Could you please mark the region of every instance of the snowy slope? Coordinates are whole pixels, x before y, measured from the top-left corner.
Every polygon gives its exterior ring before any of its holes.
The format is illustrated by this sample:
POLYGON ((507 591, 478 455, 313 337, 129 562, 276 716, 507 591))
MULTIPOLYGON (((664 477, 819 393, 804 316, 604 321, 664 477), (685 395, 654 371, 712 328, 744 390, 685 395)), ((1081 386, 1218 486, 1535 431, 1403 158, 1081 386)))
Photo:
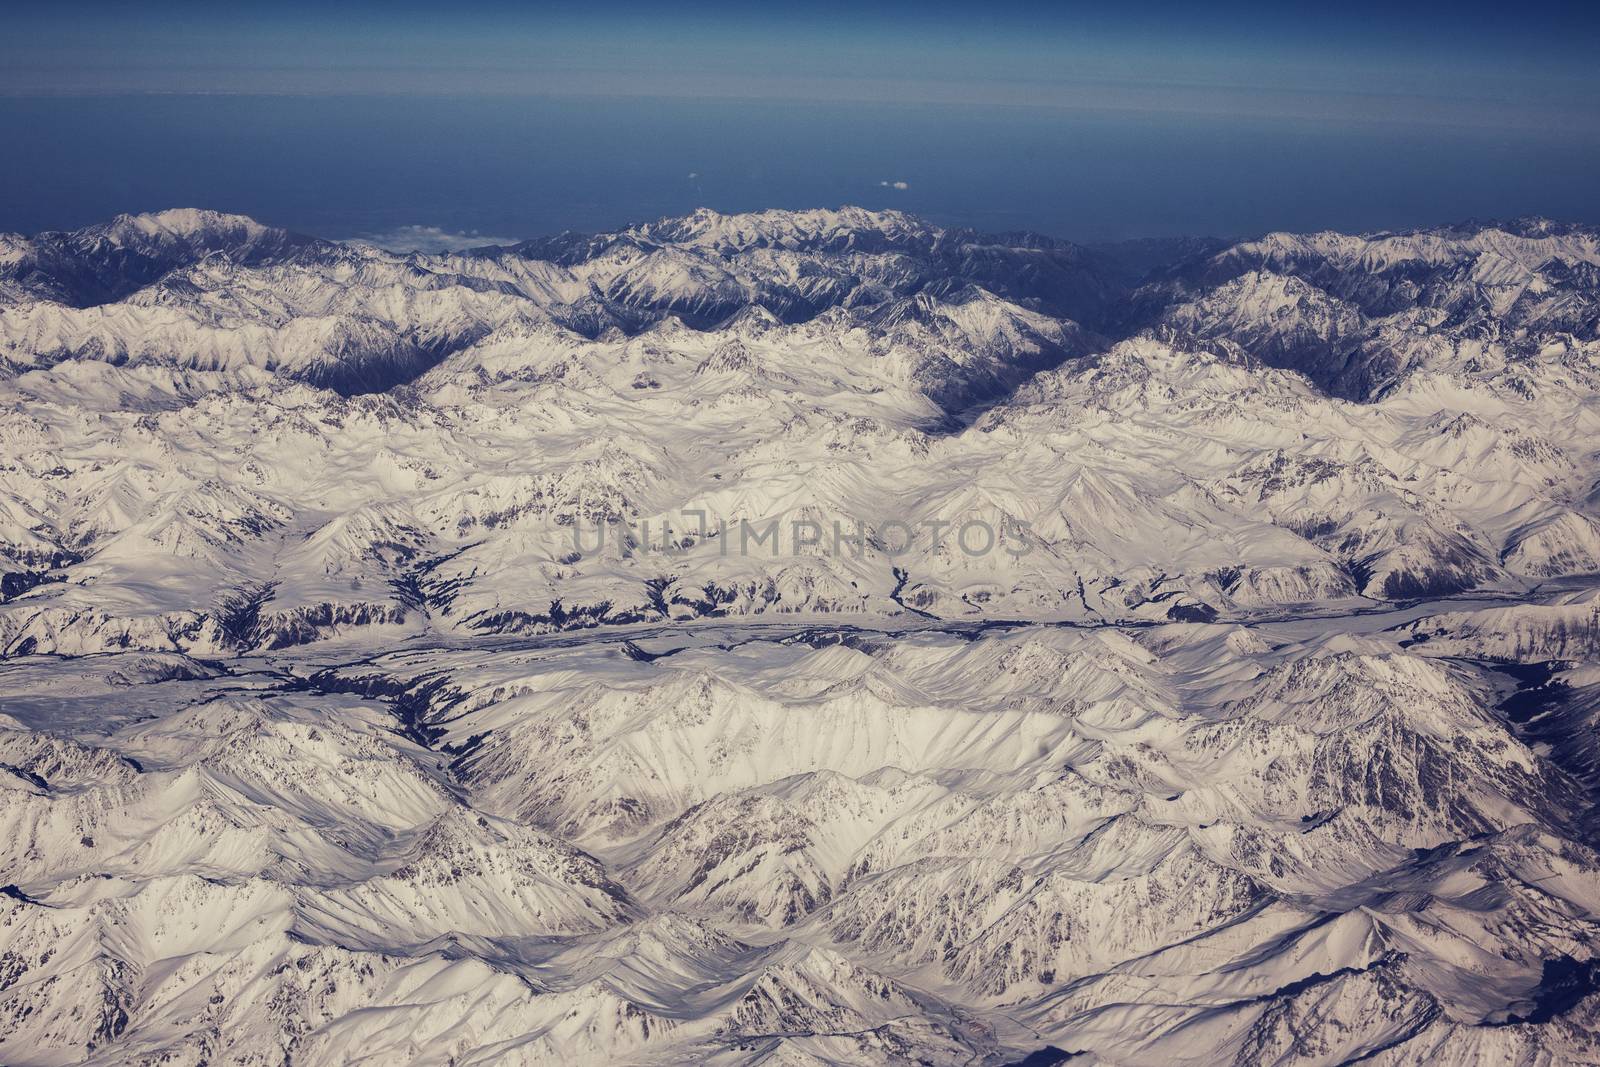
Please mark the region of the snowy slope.
POLYGON ((687 217, 445 255, 403 254, 293 235, 240 217, 183 209, 0 243, 0 1062, 17 1063, 1011 1064, 1050 1047, 1092 1064, 1600 1063, 1600 608, 1600 237, 1544 219, 1378 235, 1276 234, 1234 245, 1183 243, 1136 285, 1126 265, 1158 253, 944 229, 904 214, 845 209, 687 217))

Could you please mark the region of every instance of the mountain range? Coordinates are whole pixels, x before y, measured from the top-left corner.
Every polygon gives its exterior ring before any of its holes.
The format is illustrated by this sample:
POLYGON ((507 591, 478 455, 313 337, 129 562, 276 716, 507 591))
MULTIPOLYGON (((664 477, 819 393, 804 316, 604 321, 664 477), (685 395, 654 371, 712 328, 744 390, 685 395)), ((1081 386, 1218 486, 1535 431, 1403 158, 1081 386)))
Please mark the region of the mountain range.
POLYGON ((1364 236, 1326 233, 1101 245, 942 228, 901 212, 843 209, 677 217, 621 230, 430 255, 324 240, 209 211, 173 210, 63 233, 0 236, 0 968, 0 1061, 21 1065, 161 1063, 1082 1064, 1600 1063, 1600 662, 1600 230, 1533 218, 1364 236))

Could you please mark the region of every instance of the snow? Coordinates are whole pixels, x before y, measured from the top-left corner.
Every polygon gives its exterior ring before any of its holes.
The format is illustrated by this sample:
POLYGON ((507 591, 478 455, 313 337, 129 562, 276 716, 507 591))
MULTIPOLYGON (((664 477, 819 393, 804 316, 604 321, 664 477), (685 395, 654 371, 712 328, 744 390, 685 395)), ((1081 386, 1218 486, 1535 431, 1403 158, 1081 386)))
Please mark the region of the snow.
POLYGON ((1104 1063, 1597 1062, 1600 878, 1591 815, 1600 781, 1595 434, 1600 428, 1600 238, 1546 219, 1390 235, 1275 234, 1169 268, 1133 291, 1096 255, 1056 241, 950 232, 901 213, 844 209, 688 215, 605 234, 433 255, 323 242, 207 211, 170 211, 0 245, 0 883, 0 1060, 20 1064, 220 1061, 715 1064, 1007 1064, 1049 1045, 1104 1063))

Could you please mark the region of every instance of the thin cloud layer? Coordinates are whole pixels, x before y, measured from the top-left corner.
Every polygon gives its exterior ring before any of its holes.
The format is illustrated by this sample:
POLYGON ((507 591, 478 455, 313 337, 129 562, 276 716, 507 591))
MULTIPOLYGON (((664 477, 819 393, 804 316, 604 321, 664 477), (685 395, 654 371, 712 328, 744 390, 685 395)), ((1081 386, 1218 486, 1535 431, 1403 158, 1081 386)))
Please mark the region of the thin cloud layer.
POLYGON ((516 243, 520 238, 487 235, 477 231, 453 231, 434 226, 408 225, 376 233, 363 234, 349 239, 350 243, 368 244, 391 251, 437 253, 458 251, 490 245, 506 245, 516 243))

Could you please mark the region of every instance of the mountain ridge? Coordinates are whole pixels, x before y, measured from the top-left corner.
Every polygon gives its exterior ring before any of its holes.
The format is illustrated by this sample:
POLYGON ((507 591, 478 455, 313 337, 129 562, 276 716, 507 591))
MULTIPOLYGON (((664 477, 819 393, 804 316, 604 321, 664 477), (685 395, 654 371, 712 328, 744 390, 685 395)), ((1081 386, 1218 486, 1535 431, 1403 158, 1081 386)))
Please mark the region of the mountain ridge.
POLYGON ((1600 748, 1600 317, 1595 232, 1544 221, 1366 236, 1300 235, 1090 251, 1046 239, 939 229, 895 212, 698 213, 603 234, 435 255, 318 241, 199 211, 122 218, 96 230, 0 243, 0 839, 0 1060, 21 1065, 241 1062, 1001 1065, 1057 1048, 1093 1064, 1600 1063, 1600 748))

